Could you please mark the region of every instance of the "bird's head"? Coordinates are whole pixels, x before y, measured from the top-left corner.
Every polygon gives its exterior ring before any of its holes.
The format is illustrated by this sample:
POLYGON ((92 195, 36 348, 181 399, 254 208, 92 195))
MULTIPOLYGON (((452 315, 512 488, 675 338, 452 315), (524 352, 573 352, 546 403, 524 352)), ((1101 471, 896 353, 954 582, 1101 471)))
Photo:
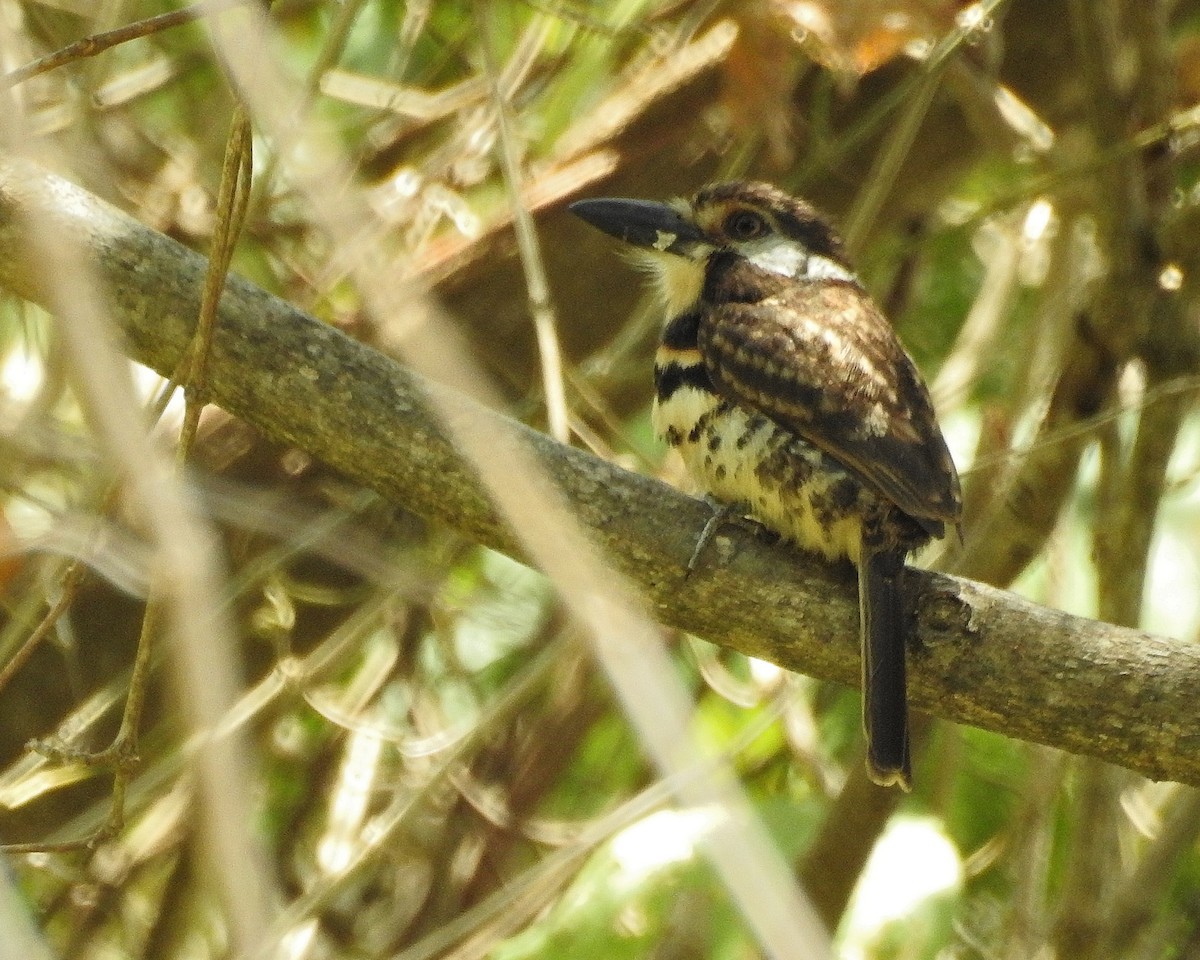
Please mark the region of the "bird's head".
POLYGON ((671 314, 690 306, 700 295, 708 265, 717 254, 733 254, 768 272, 799 280, 828 279, 850 281, 856 280, 846 260, 841 240, 826 219, 807 203, 765 183, 734 181, 707 186, 690 199, 664 203, 630 199, 601 198, 576 201, 568 209, 586 222, 632 245, 634 262, 650 271, 671 314))

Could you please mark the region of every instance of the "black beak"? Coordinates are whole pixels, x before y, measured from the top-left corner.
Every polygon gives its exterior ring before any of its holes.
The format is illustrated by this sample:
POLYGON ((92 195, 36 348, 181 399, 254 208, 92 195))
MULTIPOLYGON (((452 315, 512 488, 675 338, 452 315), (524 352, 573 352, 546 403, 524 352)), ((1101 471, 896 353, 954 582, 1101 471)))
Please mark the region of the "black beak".
POLYGON ((694 256, 699 246, 705 243, 704 235, 675 209, 667 204, 633 199, 600 198, 577 201, 569 205, 568 210, 596 228, 635 246, 685 256, 694 256))

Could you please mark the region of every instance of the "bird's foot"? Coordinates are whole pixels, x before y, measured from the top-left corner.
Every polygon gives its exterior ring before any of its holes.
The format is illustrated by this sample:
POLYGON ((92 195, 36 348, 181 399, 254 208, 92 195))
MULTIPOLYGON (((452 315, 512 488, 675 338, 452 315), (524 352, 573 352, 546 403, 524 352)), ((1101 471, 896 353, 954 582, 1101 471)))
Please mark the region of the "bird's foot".
POLYGON ((704 496, 704 502, 714 511, 700 533, 686 567, 685 578, 690 577, 697 567, 703 554, 719 528, 726 523, 735 523, 753 529, 757 533, 764 529, 761 524, 745 515, 746 505, 741 503, 720 502, 709 496, 704 496))

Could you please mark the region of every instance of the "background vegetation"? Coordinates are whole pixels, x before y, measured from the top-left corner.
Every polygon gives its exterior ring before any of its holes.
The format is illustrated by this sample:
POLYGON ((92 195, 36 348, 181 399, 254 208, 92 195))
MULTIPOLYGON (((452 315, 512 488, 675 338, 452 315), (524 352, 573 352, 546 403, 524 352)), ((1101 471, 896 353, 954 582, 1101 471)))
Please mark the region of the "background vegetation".
MULTIPOLYGON (((699 745, 728 762, 834 941, 810 927, 782 951, 749 902, 755 871, 701 855, 742 812, 733 792, 707 804, 677 799, 708 765, 660 777, 661 752, 637 721, 657 695, 610 689, 585 638, 597 629, 555 568, 544 576, 354 484, 299 449, 273 442, 205 400, 205 336, 179 371, 189 404, 140 371, 140 400, 158 421, 151 444, 122 436, 132 418, 73 326, 14 296, 0 300, 3 594, 0 628, 0 834, 12 880, 0 904, 39 945, 0 944, 0 956, 127 957, 658 957, 1137 958, 1200 957, 1200 799, 1195 790, 972 729, 924 721, 912 796, 874 789, 861 774, 857 695, 664 630, 699 745), (177 451, 193 515, 156 495, 154 451, 177 451), (241 750, 221 768, 203 744, 213 726, 241 750), (214 708, 199 678, 216 676, 237 706, 214 708)), ((1192 640, 1200 620, 1195 393, 1198 361, 1200 8, 1187 0, 756 2, 274 2, 266 28, 226 1, 162 23, 157 3, 0 0, 0 132, 6 154, 29 156, 242 276, 413 367, 477 389, 514 416, 625 467, 681 482, 649 431, 650 366, 659 319, 612 245, 564 213, 578 195, 675 196, 727 177, 770 178, 837 216, 864 276, 930 380, 968 495, 963 543, 925 561, 1078 614, 1192 640)), ((46 239, 44 283, 70 308, 97 299, 70 254, 46 239)))

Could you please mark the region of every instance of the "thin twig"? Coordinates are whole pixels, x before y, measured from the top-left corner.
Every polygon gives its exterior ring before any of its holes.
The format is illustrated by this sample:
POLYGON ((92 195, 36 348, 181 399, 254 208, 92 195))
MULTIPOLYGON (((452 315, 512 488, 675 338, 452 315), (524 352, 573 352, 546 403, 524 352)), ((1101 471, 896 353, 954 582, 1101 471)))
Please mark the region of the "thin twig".
POLYGON ((193 444, 201 410, 205 403, 205 380, 220 297, 225 284, 237 239, 243 225, 250 194, 252 162, 252 139, 249 118, 243 104, 239 102, 234 109, 223 165, 217 204, 216 223, 197 325, 183 377, 186 401, 184 421, 177 450, 179 463, 185 461, 193 444))
MULTIPOLYGON (((181 469, 191 450, 205 400, 204 381, 216 323, 217 307, 248 203, 252 163, 250 122, 243 104, 236 105, 228 139, 217 206, 217 221, 196 330, 190 347, 172 379, 185 385, 185 415, 176 452, 176 463, 181 469)), ((161 604, 153 592, 143 614, 134 663, 120 726, 110 745, 102 750, 84 752, 48 742, 38 746, 46 756, 114 769, 108 816, 91 836, 51 847, 28 844, 27 850, 56 851, 94 847, 118 834, 124 823, 124 806, 130 778, 137 761, 137 746, 155 648, 154 639, 162 620, 161 604)), ((87 569, 81 560, 75 560, 67 572, 63 594, 0 676, 0 689, 10 674, 20 667, 70 605, 87 569)), ((155 403, 160 415, 171 393, 170 384, 155 403)), ((116 488, 107 497, 101 512, 107 513, 117 496, 116 488)))
POLYGON ((17 651, 0 670, 0 690, 3 690, 15 675, 25 664, 40 645, 48 636, 60 618, 70 607, 87 570, 87 566, 82 559, 73 559, 67 566, 61 581, 61 592, 54 603, 17 651))
MULTIPOLYGON (((521 165, 519 151, 508 115, 508 108, 501 86, 501 73, 493 48, 492 7, 478 1, 475 7, 491 98, 497 123, 500 163, 514 218, 514 225, 526 286, 528 301, 538 344, 550 436, 563 443, 570 442, 570 429, 563 377, 561 352, 557 330, 557 323, 535 225, 523 198, 521 165)), ((541 17, 540 31, 545 36, 552 21, 541 17)))
POLYGON ((942 66, 932 67, 922 73, 916 91, 907 101, 903 112, 891 129, 868 174, 845 223, 845 242, 852 256, 858 256, 878 214, 889 194, 895 187, 898 172, 906 159, 942 81, 945 59, 938 62, 942 66))
POLYGON ((157 33, 222 12, 232 7, 251 3, 255 0, 208 0, 184 8, 141 20, 112 30, 85 37, 0 77, 0 89, 11 88, 31 78, 51 71, 67 64, 91 57, 120 44, 157 33))
MULTIPOLYGON (((0 691, 2 691, 50 633, 52 629, 72 604, 89 568, 81 556, 68 561, 48 577, 52 581, 57 580, 61 585, 59 597, 9 661, 0 670, 0 691)), ((179 382, 179 372, 177 371, 160 391, 149 409, 149 422, 153 424, 160 420, 179 382)), ((121 489, 115 484, 109 484, 96 509, 97 516, 106 516, 116 504, 121 489)), ((102 535, 97 530, 96 537, 102 535)))
POLYGON ((992 23, 1002 7, 1009 0, 985 0, 972 6, 972 18, 960 22, 934 45, 919 71, 877 101, 848 135, 840 138, 826 151, 818 151, 807 167, 797 178, 797 184, 804 184, 826 175, 829 170, 835 169, 855 150, 876 135, 892 114, 913 96, 913 85, 923 83, 926 76, 939 74, 949 59, 974 35, 992 23))

